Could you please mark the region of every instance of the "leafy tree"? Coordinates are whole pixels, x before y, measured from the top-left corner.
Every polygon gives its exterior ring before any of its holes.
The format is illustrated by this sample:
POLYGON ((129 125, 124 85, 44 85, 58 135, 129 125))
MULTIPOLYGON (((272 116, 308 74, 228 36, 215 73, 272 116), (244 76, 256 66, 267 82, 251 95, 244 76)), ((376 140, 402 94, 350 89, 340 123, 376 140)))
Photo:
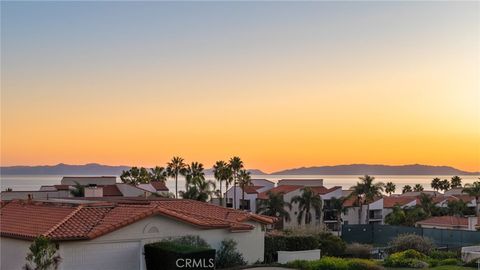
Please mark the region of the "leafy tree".
POLYGON ((173 157, 171 161, 167 163, 167 175, 174 178, 175 180, 175 198, 178 198, 178 176, 181 175, 185 175, 185 173, 187 166, 184 162, 184 159, 180 157, 176 156, 174 157, 173 157))
POLYGON ((450 182, 446 179, 439 181, 439 189, 445 192, 446 190, 447 192, 450 188, 450 182))
POLYGON ((135 185, 141 184, 148 183, 151 181, 152 177, 150 173, 146 168, 142 167, 138 168, 139 167, 133 167, 129 170, 125 171, 124 170, 120 176, 121 181, 128 184, 135 185))
POLYGON ((448 201, 447 204, 447 210, 449 215, 456 216, 464 216, 468 211, 468 207, 467 203, 462 200, 455 200, 453 201, 448 201))
POLYGON ((366 174, 365 176, 358 178, 361 180, 356 185, 351 188, 353 191, 350 196, 355 196, 358 198, 359 208, 359 224, 361 224, 361 218, 362 207, 365 203, 367 206, 366 224, 370 223, 369 222, 369 214, 368 216, 369 208, 369 203, 373 202, 376 198, 381 197, 384 190, 385 184, 381 182, 374 183, 375 178, 366 174))
POLYGON ((315 210, 316 215, 322 216, 322 199, 314 193, 312 189, 308 187, 303 187, 301 195, 294 196, 291 200, 291 204, 298 203, 299 212, 297 217, 297 221, 300 226, 303 218, 305 224, 310 224, 312 220, 311 210, 315 210))
POLYGON ((453 188, 463 187, 462 186, 462 178, 461 178, 458 176, 453 176, 451 179, 450 183, 450 187, 453 188))
POLYGON ((150 181, 157 182, 161 182, 165 183, 167 179, 168 175, 167 174, 167 170, 163 167, 156 166, 155 168, 151 168, 150 171, 150 181))
POLYGON ((411 186, 409 185, 405 185, 402 189, 402 193, 412 192, 413 190, 411 186))
POLYGON ((226 239, 221 242, 221 247, 217 250, 216 255, 216 265, 215 265, 217 269, 221 269, 244 265, 247 263, 240 252, 236 249, 237 244, 234 240, 230 239, 226 239))
POLYGON ((214 194, 215 184, 213 181, 203 179, 203 180, 196 181, 191 185, 189 187, 188 191, 180 191, 180 195, 185 199, 189 199, 206 202, 214 194))
POLYGON ((390 195, 394 193, 396 189, 396 185, 392 182, 387 182, 385 186, 385 192, 390 195))
POLYGON ((437 178, 435 178, 431 181, 431 185, 432 189, 435 189, 433 190, 437 191, 441 189, 441 179, 437 178))
MULTIPOLYGON (((240 170, 238 177, 239 181, 239 185, 242 190, 242 201, 244 204, 245 196, 245 191, 244 189, 252 184, 251 179, 250 172, 249 172, 246 170, 240 170)), ((244 209, 244 205, 240 204, 241 209, 244 209)))
POLYGON ((418 192, 420 192, 424 190, 424 187, 420 184, 415 184, 413 188, 413 191, 418 192))
POLYGON ((233 208, 236 209, 236 196, 237 192, 236 191, 236 187, 238 183, 238 178, 240 170, 244 167, 243 161, 242 161, 240 157, 236 156, 233 156, 229 161, 229 167, 231 168, 232 172, 234 188, 234 193, 233 208))
MULTIPOLYGON (((213 167, 213 171, 215 179, 219 182, 220 189, 219 190, 219 195, 220 205, 224 206, 223 205, 222 182, 225 181, 226 185, 226 192, 228 191, 228 183, 232 176, 231 170, 230 169, 228 165, 225 161, 217 161, 213 167)), ((227 192, 226 195, 228 198, 227 194, 227 192)))
POLYGON ((465 193, 466 193, 470 196, 475 197, 476 201, 476 215, 478 216, 480 213, 480 181, 477 181, 471 184, 466 184, 462 192, 465 193))
POLYGON ((385 223, 391 225, 404 225, 406 221, 406 214, 404 210, 398 205, 395 205, 392 210, 392 212, 386 215, 385 218, 385 223))
MULTIPOLYGON (((287 206, 291 210, 291 203, 285 202, 283 197, 284 193, 275 193, 268 191, 267 193, 268 199, 264 200, 257 200, 257 213, 261 214, 280 218, 283 221, 283 219, 288 222, 291 218, 288 211, 286 210, 287 206)), ((280 224, 275 224, 276 227, 282 227, 283 222, 280 224)))
POLYGON ((29 247, 29 252, 26 257, 27 262, 23 269, 28 270, 48 270, 57 269, 61 261, 61 257, 57 253, 58 249, 55 244, 50 241, 47 237, 43 236, 38 236, 29 247))
POLYGON ((70 194, 75 197, 84 197, 84 191, 85 187, 76 181, 75 182, 75 186, 71 189, 70 190, 70 194))
POLYGON ((405 225, 408 226, 414 226, 416 222, 423 220, 427 218, 428 218, 428 214, 420 207, 419 206, 415 206, 406 209, 406 218, 405 225))
POLYGON ((330 200, 330 204, 329 209, 335 211, 336 218, 338 229, 338 235, 340 235, 341 228, 342 222, 341 216, 342 214, 346 214, 348 213, 348 209, 345 205, 346 197, 339 197, 341 198, 332 197, 330 200))
POLYGON ((433 201, 433 197, 425 193, 421 193, 419 197, 419 205, 424 211, 427 215, 427 216, 431 216, 433 212, 435 212, 438 207, 437 207, 433 201))

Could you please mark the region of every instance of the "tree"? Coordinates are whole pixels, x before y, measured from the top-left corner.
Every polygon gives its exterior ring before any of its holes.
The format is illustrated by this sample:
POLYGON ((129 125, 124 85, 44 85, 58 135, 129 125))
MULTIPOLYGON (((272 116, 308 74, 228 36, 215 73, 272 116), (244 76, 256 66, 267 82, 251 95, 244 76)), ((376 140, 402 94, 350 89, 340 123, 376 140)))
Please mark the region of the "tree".
POLYGON ((161 182, 165 183, 168 177, 166 169, 163 167, 156 166, 155 168, 151 168, 150 171, 150 175, 151 179, 150 180, 154 182, 161 182))
POLYGON ((450 182, 446 179, 439 181, 439 189, 445 192, 446 190, 447 192, 450 188, 450 182))
POLYGON ((466 193, 470 196, 475 197, 476 201, 476 215, 479 216, 480 214, 480 181, 477 181, 471 184, 465 184, 465 186, 462 192, 465 193, 466 193))
POLYGON ((467 203, 462 200, 454 200, 452 201, 448 201, 447 204, 447 210, 449 215, 456 216, 464 216, 468 211, 468 207, 467 203))
MULTIPOLYGON (((288 211, 286 210, 287 206, 291 210, 291 203, 285 202, 283 197, 284 193, 275 193, 268 191, 267 193, 268 199, 264 200, 257 200, 257 213, 274 217, 279 217, 283 222, 283 219, 288 222, 291 218, 288 211)), ((275 227, 283 227, 277 223, 275 227)))
POLYGON ((420 192, 424 190, 424 187, 420 184, 415 184, 413 188, 413 191, 418 192, 420 192))
POLYGON ((425 193, 421 193, 419 197, 419 205, 424 211, 427 215, 427 216, 431 216, 433 212, 436 212, 436 209, 437 207, 433 201, 433 197, 425 193))
POLYGON ((192 162, 191 164, 187 166, 184 172, 186 182, 185 183, 185 191, 189 190, 190 185, 194 185, 198 182, 204 181, 205 179, 203 164, 198 162, 192 162))
POLYGON ((294 196, 291 200, 291 204, 297 203, 298 205, 299 212, 297 217, 297 221, 299 225, 302 223, 302 219, 304 219, 304 224, 306 225, 311 223, 312 219, 311 210, 315 211, 316 215, 321 217, 322 213, 322 199, 314 193, 312 189, 308 187, 303 187, 301 195, 294 196))
POLYGON ((239 181, 239 185, 242 190, 242 204, 240 205, 241 209, 244 209, 245 207, 244 202, 245 204, 245 189, 246 187, 251 185, 251 179, 250 172, 249 172, 246 170, 240 170, 238 177, 239 181))
POLYGON ((405 185, 402 189, 402 195, 403 193, 412 192, 412 187, 409 185, 405 185))
POLYGON ((229 165, 232 171, 233 181, 234 189, 234 193, 233 208, 236 209, 236 187, 238 183, 238 178, 239 172, 244 166, 243 162, 240 157, 236 156, 233 156, 229 161, 229 165))
POLYGON ((151 181, 152 177, 150 173, 146 168, 142 167, 138 168, 139 167, 133 167, 129 170, 125 171, 124 170, 120 176, 121 181, 128 184, 135 185, 148 183, 151 181))
POLYGON ((455 188, 462 187, 462 178, 461 178, 458 176, 453 176, 451 179, 450 184, 451 188, 455 188))
POLYGON ((215 187, 215 183, 212 181, 203 179, 201 180, 197 180, 190 185, 187 191, 181 191, 179 192, 183 199, 190 199, 199 201, 206 202, 211 198, 212 194, 214 194, 215 187))
POLYGON ((180 157, 176 156, 177 157, 173 157, 171 161, 167 163, 167 175, 174 178, 175 180, 175 198, 178 198, 178 176, 180 175, 184 175, 187 166, 184 162, 184 159, 180 157))
POLYGON ((387 182, 385 186, 385 192, 390 195, 395 192, 396 188, 396 185, 392 182, 387 182))
POLYGON ((219 182, 219 202, 222 207, 223 205, 222 182, 225 181, 226 185, 226 193, 228 190, 228 182, 230 178, 231 180, 231 171, 228 165, 225 161, 217 161, 213 167, 213 171, 215 179, 219 182))
POLYGON ((57 248, 55 244, 50 241, 47 237, 43 236, 38 236, 29 247, 29 252, 26 257, 27 262, 23 269, 28 270, 45 270, 58 269, 59 263, 60 265, 61 257, 57 253, 57 248))
POLYGON ((441 179, 437 178, 435 178, 431 181, 431 185, 432 189, 434 189, 436 191, 440 190, 441 183, 441 179))
POLYGON ((330 200, 330 205, 329 209, 335 211, 336 218, 338 229, 338 236, 340 236, 340 234, 342 223, 341 215, 343 214, 347 214, 348 212, 348 208, 344 206, 344 204, 347 198, 346 197, 342 197, 338 198, 332 197, 330 200))
POLYGON ((365 176, 358 178, 361 180, 355 186, 351 187, 352 191, 351 196, 355 196, 358 198, 359 206, 359 224, 361 224, 361 218, 362 207, 365 203, 367 206, 366 224, 370 223, 369 222, 369 203, 373 202, 377 198, 382 197, 382 193, 384 190, 385 184, 381 182, 374 183, 375 178, 366 174, 365 176))
POLYGON ((70 190, 70 194, 75 197, 84 197, 84 189, 85 189, 83 185, 82 185, 76 181, 75 182, 75 186, 70 190))
POLYGON ((392 212, 386 215, 385 218, 385 223, 389 225, 404 225, 406 221, 406 214, 404 210, 398 205, 395 205, 392 210, 392 212))

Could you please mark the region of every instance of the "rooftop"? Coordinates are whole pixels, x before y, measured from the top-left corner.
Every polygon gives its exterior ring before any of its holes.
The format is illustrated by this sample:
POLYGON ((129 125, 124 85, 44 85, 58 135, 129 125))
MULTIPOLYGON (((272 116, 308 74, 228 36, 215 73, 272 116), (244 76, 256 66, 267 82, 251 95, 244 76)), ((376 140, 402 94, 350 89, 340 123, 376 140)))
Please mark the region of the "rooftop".
POLYGON ((232 231, 241 231, 250 230, 255 227, 243 222, 251 220, 266 224, 271 224, 275 222, 275 218, 245 212, 191 200, 164 199, 148 200, 137 198, 123 198, 111 199, 103 198, 99 200, 92 201, 87 198, 80 200, 51 200, 39 201, 17 200, 6 203, 2 201, 2 206, 0 210, 0 231, 2 236, 25 239, 32 239, 40 235, 48 236, 54 240, 68 240, 91 239, 108 233, 147 217, 155 215, 165 216, 204 229, 210 229, 223 228, 232 231))

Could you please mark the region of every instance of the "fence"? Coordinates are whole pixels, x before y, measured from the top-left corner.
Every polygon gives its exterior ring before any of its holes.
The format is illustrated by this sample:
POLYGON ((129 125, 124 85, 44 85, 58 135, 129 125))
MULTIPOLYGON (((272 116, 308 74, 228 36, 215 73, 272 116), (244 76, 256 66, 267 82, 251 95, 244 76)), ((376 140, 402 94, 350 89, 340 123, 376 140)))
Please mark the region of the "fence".
POLYGON ((476 245, 480 244, 480 232, 473 231, 438 229, 409 227, 403 226, 380 225, 376 224, 367 224, 365 225, 344 225, 342 228, 342 236, 343 240, 349 243, 355 242, 360 243, 371 244, 381 246, 385 246, 395 237, 400 234, 408 233, 412 233, 432 239, 435 244, 440 247, 455 248, 472 245, 476 245))

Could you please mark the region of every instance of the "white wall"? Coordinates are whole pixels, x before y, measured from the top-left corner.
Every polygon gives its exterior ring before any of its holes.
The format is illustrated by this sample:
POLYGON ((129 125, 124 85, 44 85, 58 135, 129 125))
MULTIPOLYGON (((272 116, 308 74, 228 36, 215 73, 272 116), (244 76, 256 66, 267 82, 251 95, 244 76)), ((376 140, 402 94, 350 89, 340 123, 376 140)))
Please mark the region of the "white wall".
MULTIPOLYGON (((64 261, 63 269, 75 269, 74 264, 86 259, 81 255, 93 245, 119 243, 130 243, 126 248, 132 247, 133 243, 138 243, 141 249, 143 249, 144 244, 157 241, 168 237, 172 237, 188 235, 198 235, 209 243, 214 248, 219 248, 222 240, 229 238, 237 242, 237 248, 243 255, 246 260, 250 263, 263 260, 264 248, 264 233, 259 223, 249 223, 257 227, 252 231, 233 233, 223 229, 217 229, 209 230, 201 229, 185 223, 178 222, 162 216, 154 216, 137 222, 116 231, 89 241, 85 241, 65 242, 61 244, 62 256, 72 258, 64 261)), ((144 259, 141 250, 137 255, 138 259, 135 263, 139 264, 137 269, 145 269, 144 259)), ((104 265, 100 269, 90 265, 89 270, 101 269, 102 270, 111 269, 104 265)), ((124 269, 119 265, 115 265, 120 269, 124 269)))
MULTIPOLYGON (((232 199, 233 202, 234 196, 234 190, 237 190, 236 191, 236 208, 239 209, 240 207, 240 201, 242 198, 242 190, 241 188, 237 186, 236 189, 234 189, 234 187, 229 188, 229 190, 227 192, 229 200, 232 199)), ((249 200, 250 202, 250 206, 251 212, 256 213, 256 200, 258 196, 258 194, 256 193, 249 194, 245 192, 245 200, 249 200)))
POLYGON ((28 195, 30 194, 31 195, 33 199, 39 199, 56 198, 71 197, 69 190, 61 190, 59 191, 11 191, 7 192, 5 191, 1 192, 0 198, 3 200, 22 199, 28 199, 28 195))
POLYGON ((0 261, 0 269, 11 270, 22 269, 26 262, 25 257, 27 256, 29 245, 30 247, 31 242, 23 240, 19 240, 5 237, 0 237, 0 254, 1 252, 0 261))

